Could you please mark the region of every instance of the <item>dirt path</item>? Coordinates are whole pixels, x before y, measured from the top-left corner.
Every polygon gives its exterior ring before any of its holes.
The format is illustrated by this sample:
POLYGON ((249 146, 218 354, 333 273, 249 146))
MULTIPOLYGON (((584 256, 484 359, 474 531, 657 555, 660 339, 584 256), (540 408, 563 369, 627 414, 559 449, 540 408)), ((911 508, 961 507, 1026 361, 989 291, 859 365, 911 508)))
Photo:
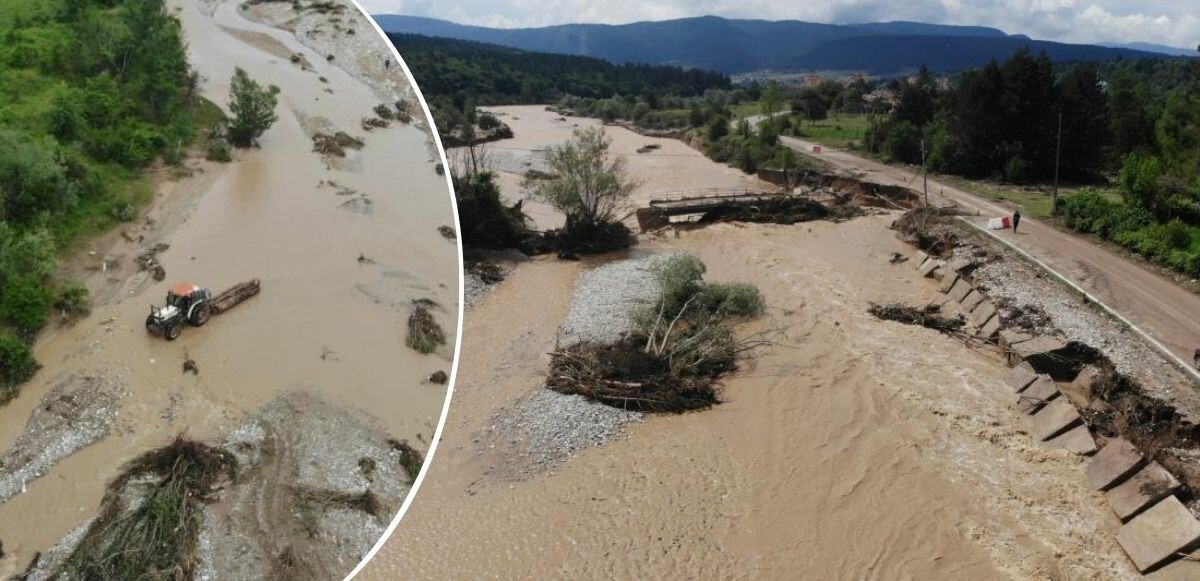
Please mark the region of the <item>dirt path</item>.
POLYGON ((181 19, 192 65, 200 73, 202 94, 219 105, 228 102, 228 81, 238 65, 261 83, 280 86, 279 121, 261 138, 261 149, 239 151, 233 164, 204 166, 203 174, 165 184, 150 212, 153 224, 137 232, 146 238, 117 249, 124 262, 159 240, 171 246, 159 256, 168 276, 160 283, 122 267, 96 275, 102 301, 86 321, 41 341, 36 354, 45 367, 15 401, 0 410, 0 451, 12 445, 46 392, 73 375, 113 378, 125 391, 111 435, 56 464, 47 474, 27 483, 27 491, 0 505, 0 538, 8 555, 0 564, 0 577, 21 570, 32 556, 84 521, 97 508, 105 484, 126 460, 183 432, 199 440, 226 433, 284 390, 303 390, 335 404, 372 415, 392 436, 417 443, 434 432, 447 388, 423 381, 431 372, 451 369, 451 348, 426 357, 404 347, 405 323, 412 299, 430 298, 442 305, 433 313, 452 338, 456 332, 459 269, 457 247, 437 233, 437 226, 454 223, 446 179, 436 173, 421 128, 398 125, 364 135, 359 125, 381 99, 373 90, 284 31, 243 18, 236 1, 203 3, 175 0, 169 3, 181 19), (161 304, 169 284, 186 279, 217 291, 249 277, 262 279, 263 294, 170 343, 147 334, 142 326, 150 304, 161 304), (312 132, 333 127, 364 138, 365 147, 342 158, 325 159, 312 151, 312 132), (307 72, 283 56, 280 47, 313 63, 307 72), (199 375, 181 373, 185 356, 197 361, 199 375))
MULTIPOLYGON (((1147 268, 1078 236, 1070 234, 1028 218, 1023 218, 1018 235, 1007 229, 999 233, 1001 237, 1038 258, 1131 320, 1185 361, 1191 361, 1195 349, 1200 347, 1200 297, 1147 268)), ((922 183, 912 172, 856 156, 843 150, 822 147, 822 152, 813 156, 843 169, 865 173, 864 179, 890 185, 904 185, 921 191, 922 183)), ((988 218, 1009 215, 1012 210, 932 179, 928 182, 931 202, 939 200, 953 202, 980 212, 981 216, 975 220, 982 225, 988 218)), ((800 152, 810 153, 815 143, 788 137, 781 137, 782 142, 800 152)))

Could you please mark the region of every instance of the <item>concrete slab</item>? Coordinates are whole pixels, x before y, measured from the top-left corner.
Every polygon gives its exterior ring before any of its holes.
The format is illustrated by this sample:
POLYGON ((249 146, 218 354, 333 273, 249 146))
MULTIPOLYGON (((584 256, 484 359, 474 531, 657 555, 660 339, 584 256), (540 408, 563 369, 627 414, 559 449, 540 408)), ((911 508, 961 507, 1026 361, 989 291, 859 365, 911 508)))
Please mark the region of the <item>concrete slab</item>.
POLYGON ((954 285, 949 293, 950 298, 961 303, 969 293, 973 291, 973 288, 969 282, 964 279, 960 278, 954 285))
POLYGON ((1079 455, 1089 456, 1093 454, 1097 451, 1096 444, 1094 439, 1086 425, 1080 424, 1059 435, 1052 438, 1043 443, 1048 447, 1054 449, 1063 449, 1079 455))
POLYGON ((934 272, 941 264, 939 260, 929 259, 918 269, 918 273, 923 277, 932 277, 934 272))
POLYGON ((1034 338, 1033 335, 1014 329, 1006 329, 1000 333, 1000 346, 1007 349, 1018 343, 1030 340, 1034 338))
POLYGON ((928 254, 923 251, 918 250, 914 256, 912 262, 914 264, 914 268, 919 268, 930 258, 928 254))
POLYGON ((970 312, 980 304, 986 297, 983 293, 975 289, 960 302, 964 312, 970 312))
POLYGON ((1176 553, 1188 548, 1200 541, 1200 523, 1176 497, 1169 496, 1119 528, 1116 534, 1117 541, 1139 570, 1144 573, 1174 557, 1176 553))
POLYGON ((1180 487, 1179 481, 1156 462, 1151 462, 1124 482, 1106 492, 1106 496, 1114 513, 1124 522, 1129 520, 1153 504, 1177 491, 1180 487))
MULTIPOLYGON (((1200 561, 1180 559, 1180 560, 1165 566, 1149 574, 1145 578, 1149 581, 1195 581, 1200 579, 1200 561)), ((1193 557, 1200 558, 1200 555, 1193 553, 1193 557)))
POLYGON ((1032 416, 1032 428, 1034 436, 1041 441, 1045 441, 1057 436, 1082 423, 1082 419, 1075 407, 1064 398, 1058 398, 1047 404, 1032 416))
MULTIPOLYGON (((932 278, 940 282, 944 280, 946 276, 951 273, 949 272, 944 264, 939 264, 938 268, 935 268, 932 274, 932 278)), ((939 286, 940 289, 940 283, 939 286)))
POLYGON ((982 326, 976 336, 982 339, 989 340, 997 335, 1001 328, 1001 323, 999 315, 993 317, 982 326))
POLYGON ((1058 397, 1060 393, 1057 388, 1056 384, 1048 377, 1042 376, 1019 395, 1017 406, 1018 410, 1027 414, 1032 414, 1044 407, 1048 402, 1058 397))
POLYGON ((1016 392, 1023 391, 1037 379, 1038 375, 1028 363, 1022 362, 1010 370, 1005 379, 1005 383, 1016 392))
POLYGON ((971 320, 977 327, 981 327, 991 318, 997 314, 996 309, 990 300, 984 300, 972 311, 970 316, 971 320))
POLYGON ((1107 490, 1120 483, 1140 469, 1145 463, 1145 458, 1136 448, 1133 444, 1123 438, 1111 438, 1089 464, 1086 469, 1088 485, 1094 490, 1107 490))
POLYGON ((948 271, 946 275, 942 279, 941 283, 938 290, 944 294, 949 292, 959 280, 958 274, 952 271, 948 271))
POLYGON ((1051 375, 1060 380, 1071 380, 1079 369, 1071 367, 1071 360, 1065 352, 1067 344, 1061 340, 1054 337, 1041 336, 1012 345, 1007 348, 1009 363, 1014 364, 1018 361, 1027 361, 1038 373, 1051 375))
POLYGON ((965 259, 955 259, 948 264, 948 269, 961 275, 962 272, 973 265, 972 261, 965 259))

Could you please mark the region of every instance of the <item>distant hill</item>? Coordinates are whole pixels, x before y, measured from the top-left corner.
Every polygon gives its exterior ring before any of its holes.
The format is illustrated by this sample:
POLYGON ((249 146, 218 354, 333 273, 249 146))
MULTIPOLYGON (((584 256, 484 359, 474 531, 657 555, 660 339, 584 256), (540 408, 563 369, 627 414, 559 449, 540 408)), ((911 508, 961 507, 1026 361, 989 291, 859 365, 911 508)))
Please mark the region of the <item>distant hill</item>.
POLYGON ((470 98, 477 105, 554 102, 565 95, 593 98, 606 98, 616 95, 638 95, 648 91, 659 95, 696 96, 709 89, 727 89, 732 85, 729 77, 715 72, 658 65, 632 64, 619 65, 597 58, 525 51, 508 47, 471 41, 406 34, 389 33, 388 37, 403 57, 426 97, 449 97, 460 105, 470 98))
POLYGON ((846 24, 846 26, 865 29, 880 33, 895 35, 956 36, 994 37, 1007 37, 1006 33, 996 28, 977 26, 967 26, 932 24, 907 21, 892 21, 894 22, 846 24))
POLYGON ((1125 48, 1179 57, 1196 57, 1199 53, 1194 49, 1188 49, 1175 47, 1159 44, 1144 42, 1136 42, 1123 44, 1115 43, 1100 43, 1101 46, 1116 48, 1125 48))
POLYGON ((708 16, 655 22, 640 22, 620 25, 570 24, 538 28, 500 29, 461 25, 436 19, 397 15, 376 15, 376 19, 385 31, 477 41, 532 51, 595 57, 616 63, 666 64, 734 74, 766 69, 787 70, 862 70, 877 74, 901 73, 927 64, 932 70, 944 71, 979 66, 992 58, 1005 59, 1019 46, 1028 45, 1036 52, 1044 49, 1058 60, 1106 60, 1116 58, 1163 58, 1162 54, 1125 48, 1059 44, 1011 36, 993 28, 898 22, 836 25, 791 21, 737 20, 708 16))
POLYGON ((856 70, 878 75, 917 70, 924 63, 934 70, 949 71, 980 67, 992 59, 1003 60, 1023 46, 1028 46, 1035 54, 1044 51, 1054 62, 1101 61, 1118 59, 1162 58, 1164 55, 1128 49, 1039 41, 1013 37, 888 35, 835 40, 825 43, 791 63, 791 68, 803 70, 856 70))

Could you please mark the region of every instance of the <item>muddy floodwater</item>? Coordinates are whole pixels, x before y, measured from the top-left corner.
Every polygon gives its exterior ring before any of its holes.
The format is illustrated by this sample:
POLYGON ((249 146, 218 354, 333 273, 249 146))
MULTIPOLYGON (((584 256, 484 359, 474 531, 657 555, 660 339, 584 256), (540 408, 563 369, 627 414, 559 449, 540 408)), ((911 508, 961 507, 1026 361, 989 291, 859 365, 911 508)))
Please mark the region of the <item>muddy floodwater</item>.
MULTIPOLYGON (((738 330, 743 334, 768 331, 774 339, 724 383, 723 404, 704 412, 650 416, 628 427, 623 437, 580 452, 562 464, 526 478, 508 478, 502 465, 510 442, 489 437, 497 412, 542 387, 558 327, 567 315, 576 278, 601 261, 563 262, 546 256, 521 265, 466 313, 461 366, 442 444, 419 495, 392 539, 365 569, 366 579, 413 577, 500 578, 589 577, 868 579, 1124 579, 1135 575, 1111 535, 1121 524, 1085 484, 1083 459, 1037 446, 1002 379, 1007 368, 998 357, 928 329, 878 320, 867 313, 870 302, 941 303, 947 298, 906 264, 890 265, 892 252, 912 253, 887 227, 896 214, 873 214, 842 223, 814 222, 792 226, 726 224, 643 239, 633 254, 690 251, 706 263, 708 281, 751 281, 764 292, 767 314, 738 330)), ((682 161, 688 184, 736 183, 742 178, 696 154, 682 161)), ((570 133, 550 116, 538 135, 560 140, 570 133)), ((647 139, 612 127, 615 143, 634 144, 647 139)), ((632 173, 650 183, 662 179, 639 168, 630 154, 632 173)), ((519 147, 534 150, 552 143, 525 141, 519 147)), ((522 120, 537 114, 537 108, 522 108, 522 120)))
MULTIPOLYGON (((284 391, 302 390, 365 418, 394 437, 426 449, 442 408, 447 387, 424 381, 433 371, 450 371, 457 324, 460 269, 456 242, 442 237, 436 228, 455 223, 446 178, 437 174, 428 129, 403 123, 365 133, 360 124, 379 103, 394 103, 397 96, 352 75, 289 31, 248 18, 236 2, 173 0, 168 3, 182 21, 190 62, 201 78, 201 94, 222 106, 228 101, 229 81, 237 65, 262 84, 279 86, 278 122, 261 138, 261 148, 235 151, 235 162, 221 165, 190 159, 191 177, 163 177, 147 218, 93 244, 70 263, 82 273, 97 302, 90 317, 70 329, 46 335, 36 348, 44 368, 13 402, 0 409, 0 452, 13 444, 48 390, 77 377, 104 377, 120 396, 110 435, 59 462, 0 506, 0 538, 8 555, 0 564, 0 578, 19 571, 31 557, 86 521, 98 506, 106 485, 125 461, 182 433, 199 440, 220 436, 284 391), (151 304, 161 305, 170 284, 185 280, 218 291, 252 277, 262 280, 262 293, 199 328, 187 327, 174 343, 149 335, 142 326, 151 304), (406 321, 415 299, 435 300, 434 314, 452 345, 426 357, 405 347, 406 321), (338 159, 313 153, 313 133, 343 131, 362 139, 365 146, 338 159), (136 256, 159 241, 170 246, 158 256, 167 278, 157 283, 133 264, 136 256), (199 374, 181 372, 187 358, 195 361, 199 374), (303 56, 305 67, 293 62, 292 54, 303 56)), ((390 71, 409 92, 415 117, 424 117, 398 67, 390 71)))
MULTIPOLYGON (((638 184, 623 212, 629 212, 654 198, 713 190, 747 189, 774 191, 775 187, 736 169, 713 163, 696 150, 677 139, 644 136, 620 127, 608 126, 606 132, 612 142, 611 153, 626 157, 628 171, 638 184), (657 147, 638 154, 638 150, 650 145, 657 147)), ((483 146, 488 163, 497 172, 502 189, 513 201, 525 198, 520 186, 526 171, 533 170, 545 171, 546 149, 570 139, 573 131, 602 125, 596 118, 566 117, 541 105, 520 105, 487 108, 514 131, 514 138, 488 143, 483 146)), ((538 229, 560 227, 563 222, 561 215, 552 208, 534 200, 526 200, 523 207, 538 229)), ((454 149, 446 152, 452 163, 455 157, 454 149)))

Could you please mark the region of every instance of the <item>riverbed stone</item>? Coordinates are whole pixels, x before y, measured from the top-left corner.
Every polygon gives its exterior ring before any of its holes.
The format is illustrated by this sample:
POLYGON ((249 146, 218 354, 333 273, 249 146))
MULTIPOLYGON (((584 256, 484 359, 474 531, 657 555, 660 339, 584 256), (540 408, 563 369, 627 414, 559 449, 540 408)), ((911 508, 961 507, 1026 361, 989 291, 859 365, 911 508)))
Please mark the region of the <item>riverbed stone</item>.
POLYGON ((1173 558, 1175 554, 1200 542, 1200 523, 1175 496, 1168 496, 1120 528, 1116 534, 1116 540, 1138 569, 1143 573, 1173 558))
POLYGON ((977 290, 974 290, 963 299, 961 303, 964 312, 970 312, 978 306, 986 297, 983 293, 977 290))
POLYGON ((1124 522, 1129 520, 1154 503, 1176 492, 1180 487, 1179 481, 1157 462, 1151 462, 1124 482, 1106 491, 1106 496, 1114 513, 1124 522))
POLYGON ((1005 383, 1016 392, 1022 391, 1028 387, 1038 378, 1037 374, 1029 364, 1025 362, 1021 362, 1010 370, 1005 379, 1005 383))
POLYGON ((1089 464, 1086 470, 1088 485, 1094 490, 1104 491, 1109 489, 1123 481, 1134 473, 1144 465, 1145 458, 1137 448, 1125 438, 1110 438, 1105 447, 1099 451, 1095 457, 1089 464))
POLYGON ((1053 449, 1063 449, 1077 454, 1086 456, 1094 454, 1097 450, 1095 440, 1087 426, 1083 424, 1080 424, 1055 437, 1045 442, 1046 446, 1053 449))
POLYGON ((989 321, 992 317, 996 315, 996 308, 990 300, 983 300, 971 313, 971 320, 976 326, 981 327, 989 321))
POLYGON ((1055 383, 1049 378, 1045 376, 1041 376, 1029 387, 1020 394, 1017 405, 1018 410, 1027 414, 1033 414, 1042 408, 1050 401, 1054 400, 1060 394, 1055 383))
POLYGON ((959 275, 951 270, 943 277, 938 289, 942 294, 948 293, 959 280, 959 275))
POLYGON ((1057 398, 1046 405, 1032 416, 1032 426, 1034 435, 1042 442, 1061 434, 1071 428, 1082 423, 1082 418, 1074 406, 1064 398, 1057 398))
POLYGON ((988 320, 980 329, 977 336, 982 339, 989 340, 997 335, 1001 328, 1001 321, 999 316, 997 315, 988 320))
POLYGON ((973 292, 973 288, 967 280, 960 278, 953 286, 948 294, 949 294, 950 298, 961 303, 969 293, 973 292))

